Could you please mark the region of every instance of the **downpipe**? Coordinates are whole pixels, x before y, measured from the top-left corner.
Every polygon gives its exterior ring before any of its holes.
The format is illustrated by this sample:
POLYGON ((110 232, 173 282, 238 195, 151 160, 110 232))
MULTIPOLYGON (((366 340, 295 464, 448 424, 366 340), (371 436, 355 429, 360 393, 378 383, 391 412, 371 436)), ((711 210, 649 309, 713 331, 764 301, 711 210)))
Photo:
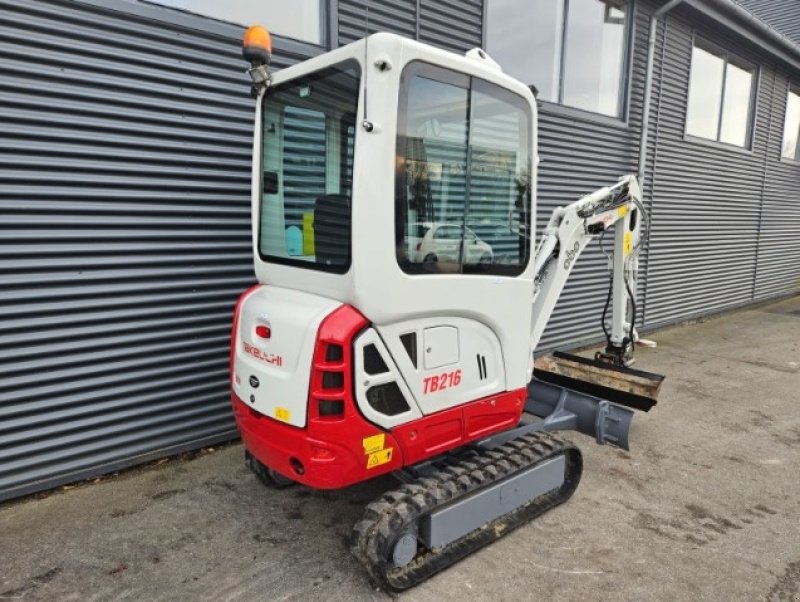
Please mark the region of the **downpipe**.
POLYGON ((525 411, 542 418, 542 422, 536 423, 537 429, 547 431, 574 430, 594 438, 598 444, 608 444, 625 450, 629 450, 629 432, 633 416, 633 410, 590 395, 541 381, 534 378, 528 386, 528 399, 525 407, 525 411))
POLYGON ((657 25, 660 18, 675 7, 683 2, 683 0, 671 0, 654 12, 650 17, 644 91, 639 150, 638 167, 637 175, 640 186, 644 188, 646 172, 646 163, 649 132, 650 111, 651 107, 655 47, 657 34, 657 25))

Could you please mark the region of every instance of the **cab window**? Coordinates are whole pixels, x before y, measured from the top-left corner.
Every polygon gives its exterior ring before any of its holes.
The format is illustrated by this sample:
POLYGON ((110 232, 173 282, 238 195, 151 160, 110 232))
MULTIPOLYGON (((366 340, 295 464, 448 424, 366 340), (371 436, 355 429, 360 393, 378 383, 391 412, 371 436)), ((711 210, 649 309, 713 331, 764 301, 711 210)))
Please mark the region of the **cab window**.
POLYGON ((349 61, 270 88, 264 98, 261 206, 259 229, 259 254, 264 261, 340 273, 347 272, 351 262, 351 205, 354 141, 359 86, 360 68, 356 61, 349 61))
POLYGON ((441 273, 519 275, 528 263, 531 198, 531 110, 525 99, 486 81, 419 62, 411 62, 402 73, 397 147, 398 151, 395 198, 395 242, 399 267, 407 273, 423 275, 441 273), (420 233, 420 223, 433 229, 432 237, 420 233))

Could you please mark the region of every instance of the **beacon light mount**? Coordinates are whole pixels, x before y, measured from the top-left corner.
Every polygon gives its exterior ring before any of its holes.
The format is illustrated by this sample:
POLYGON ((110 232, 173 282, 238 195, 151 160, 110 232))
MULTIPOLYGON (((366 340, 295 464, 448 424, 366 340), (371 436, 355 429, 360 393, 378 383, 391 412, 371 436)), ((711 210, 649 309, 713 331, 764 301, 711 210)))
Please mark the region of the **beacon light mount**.
POLYGON ((268 86, 271 80, 269 69, 272 51, 272 42, 271 37, 267 29, 259 25, 252 25, 247 29, 243 38, 242 57, 251 64, 248 72, 252 81, 252 93, 255 98, 263 87, 268 86))

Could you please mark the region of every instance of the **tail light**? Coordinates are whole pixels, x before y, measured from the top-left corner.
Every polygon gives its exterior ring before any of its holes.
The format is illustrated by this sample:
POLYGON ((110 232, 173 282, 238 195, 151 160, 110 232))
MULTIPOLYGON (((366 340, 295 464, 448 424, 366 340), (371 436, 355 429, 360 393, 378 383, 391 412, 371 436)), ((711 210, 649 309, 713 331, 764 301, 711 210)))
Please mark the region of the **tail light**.
POLYGON ((348 411, 356 411, 352 395, 352 339, 367 324, 367 320, 352 306, 343 305, 325 318, 319 327, 313 360, 309 398, 309 420, 342 420, 348 411))

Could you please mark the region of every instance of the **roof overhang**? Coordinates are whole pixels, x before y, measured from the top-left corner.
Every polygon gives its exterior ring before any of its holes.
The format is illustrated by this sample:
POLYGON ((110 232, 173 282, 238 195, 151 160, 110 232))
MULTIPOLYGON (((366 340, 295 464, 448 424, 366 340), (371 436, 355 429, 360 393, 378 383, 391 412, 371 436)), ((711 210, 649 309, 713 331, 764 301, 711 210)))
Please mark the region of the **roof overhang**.
POLYGON ((800 72, 800 46, 768 25, 741 6, 731 0, 684 0, 683 5, 689 6, 700 12, 756 45, 766 50, 795 70, 800 72))

